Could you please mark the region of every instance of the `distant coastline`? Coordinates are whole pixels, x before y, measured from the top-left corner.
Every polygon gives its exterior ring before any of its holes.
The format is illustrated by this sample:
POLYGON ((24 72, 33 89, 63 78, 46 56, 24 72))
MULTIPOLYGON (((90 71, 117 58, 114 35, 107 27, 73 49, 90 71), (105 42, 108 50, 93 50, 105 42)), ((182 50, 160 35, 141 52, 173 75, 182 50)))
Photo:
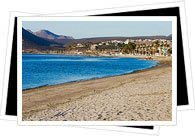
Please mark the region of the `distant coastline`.
MULTIPOLYGON (((105 54, 81 54, 71 53, 67 54, 51 53, 34 53, 36 52, 31 53, 27 53, 23 52, 22 54, 40 54, 41 56, 41 54, 45 55, 43 54, 48 55, 46 54, 55 55, 68 55, 79 56, 94 57, 111 57, 115 58, 113 57, 120 58, 136 58, 146 60, 152 60, 156 61, 155 60, 157 61, 161 58, 166 58, 168 57, 166 56, 154 56, 140 55, 124 54, 111 55, 105 54)), ((170 56, 167 58, 171 58, 171 56, 170 56)))

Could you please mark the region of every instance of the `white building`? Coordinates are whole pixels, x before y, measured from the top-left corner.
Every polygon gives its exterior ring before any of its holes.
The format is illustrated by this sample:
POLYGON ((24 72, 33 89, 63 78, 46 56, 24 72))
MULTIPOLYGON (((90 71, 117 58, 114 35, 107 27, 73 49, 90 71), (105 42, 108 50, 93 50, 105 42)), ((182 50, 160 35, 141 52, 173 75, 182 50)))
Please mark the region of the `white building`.
POLYGON ((96 50, 97 46, 97 44, 92 44, 94 45, 91 45, 90 49, 92 50, 96 50))
POLYGON ((80 43, 79 44, 78 42, 77 47, 83 47, 85 46, 80 43))
POLYGON ((123 43, 128 44, 129 43, 129 39, 128 39, 123 43))

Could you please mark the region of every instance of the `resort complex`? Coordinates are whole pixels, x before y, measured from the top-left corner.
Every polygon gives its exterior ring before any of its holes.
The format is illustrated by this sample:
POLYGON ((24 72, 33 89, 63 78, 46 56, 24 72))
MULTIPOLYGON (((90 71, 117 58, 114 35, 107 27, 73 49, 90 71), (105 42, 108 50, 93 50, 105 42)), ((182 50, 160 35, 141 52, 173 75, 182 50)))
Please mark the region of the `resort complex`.
MULTIPOLYGON (((145 56, 171 56, 172 54, 172 42, 171 40, 159 39, 153 39, 155 40, 147 39, 143 39, 145 40, 139 39, 135 40, 127 39, 125 41, 119 40, 114 40, 99 42, 95 43, 91 42, 71 43, 68 47, 61 48, 59 49, 42 51, 41 53, 51 54, 63 54, 80 55, 99 56, 117 56, 125 54, 128 54, 138 56, 142 55, 145 56)), ((29 50, 25 50, 24 53, 31 53, 29 52, 37 53, 35 52, 40 53, 40 52, 35 49, 31 49, 29 50)))

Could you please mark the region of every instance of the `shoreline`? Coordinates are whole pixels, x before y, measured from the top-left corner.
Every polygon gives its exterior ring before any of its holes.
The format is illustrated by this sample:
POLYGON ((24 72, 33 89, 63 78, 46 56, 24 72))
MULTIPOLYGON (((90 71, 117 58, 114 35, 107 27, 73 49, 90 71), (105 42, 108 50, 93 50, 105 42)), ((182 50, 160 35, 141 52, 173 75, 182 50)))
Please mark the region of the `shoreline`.
MULTIPOLYGON (((130 74, 132 74, 132 73, 144 70, 149 69, 156 67, 160 65, 162 65, 167 64, 163 62, 165 61, 159 60, 159 58, 165 59, 163 58, 167 58, 162 56, 161 57, 157 56, 152 56, 150 57, 155 57, 154 60, 148 60, 147 57, 149 56, 137 56, 133 55, 129 56, 98 56, 100 55, 96 56, 86 55, 82 55, 74 54, 79 56, 94 57, 105 57, 120 58, 135 58, 144 60, 153 61, 158 61, 156 66, 151 66, 153 67, 138 70, 132 71, 134 72, 126 73, 118 75, 109 76, 97 78, 93 78, 85 80, 72 81, 68 82, 62 83, 57 84, 49 85, 48 84, 36 87, 24 89, 21 91, 28 91, 28 90, 40 88, 50 86, 65 84, 77 82, 87 81, 92 80, 105 78, 119 76, 130 74)), ((51 54, 54 55, 70 55, 68 54, 51 54)), ((165 62, 167 62, 166 60, 165 62)))
MULTIPOLYGON (((161 64, 163 60, 164 62, 164 59, 168 59, 168 61, 172 61, 172 56, 155 56, 139 55, 124 54, 116 55, 102 55, 104 54, 100 55, 96 55, 82 54, 83 55, 77 54, 46 54, 42 53, 44 54, 37 54, 40 55, 69 55, 78 56, 93 57, 105 57, 120 58, 135 58, 145 60, 157 61, 161 61, 161 64)), ((28 53, 24 53, 22 54, 26 54, 28 53)))
POLYGON ((57 54, 51 53, 21 53, 24 54, 31 54, 46 55, 67 55, 78 56, 93 57, 106 57, 121 58, 136 58, 140 59, 147 60, 147 58, 154 58, 152 57, 157 58, 167 58, 172 56, 155 56, 141 55, 124 54, 113 55, 101 54, 59 54, 55 53, 57 54))
MULTIPOLYGON (((93 107, 92 103, 98 103, 102 102, 101 104, 107 103, 109 101, 108 105, 116 105, 114 100, 115 95, 121 95, 118 99, 123 102, 123 99, 127 99, 128 94, 131 102, 129 105, 133 104, 131 108, 137 105, 138 106, 139 100, 143 100, 147 101, 152 98, 155 101, 146 103, 144 107, 150 106, 152 102, 159 111, 156 114, 154 106, 149 109, 154 111, 154 117, 150 117, 150 119, 147 117, 143 120, 171 120, 171 109, 172 102, 170 101, 172 94, 170 91, 171 90, 171 74, 172 66, 171 59, 157 59, 161 65, 159 65, 146 69, 142 70, 138 70, 134 72, 126 74, 116 76, 100 78, 75 82, 53 85, 30 89, 22 92, 23 102, 22 100, 23 108, 23 120, 50 120, 52 115, 53 120, 61 120, 65 116, 57 116, 57 110, 59 113, 59 107, 62 111, 74 108, 74 105, 79 105, 84 108, 82 105, 89 101, 88 105, 93 107), (108 96, 113 99, 108 99, 100 100, 108 96), (162 91, 159 87, 157 84, 162 84, 162 91), (144 86, 148 86, 144 89, 140 89, 144 86), (159 106, 159 100, 163 100, 159 106), (163 114, 158 116, 158 113, 163 114), (161 112, 163 106, 164 110, 161 112), (164 84, 168 84, 165 87, 164 84), (166 89, 168 86, 170 89, 166 89), (122 95, 123 93, 127 95, 122 95), (147 84, 144 82, 148 82, 147 84), (161 118, 159 117, 164 116, 161 118)), ((70 112, 70 117, 67 116, 66 120, 82 120, 82 118, 79 112, 70 112)), ((99 104, 95 105, 100 108, 95 109, 100 111, 93 114, 97 116, 97 119, 93 117, 84 120, 99 120, 98 115, 99 112, 103 112, 99 104)), ((129 110, 126 116, 133 115, 135 113, 129 113, 132 110, 129 110)), ((114 114, 113 118, 105 119, 108 120, 112 120, 116 117, 114 114)), ((136 120, 142 120, 139 116, 136 120)), ((125 120, 123 117, 123 119, 117 118, 117 120, 125 120)), ((108 108, 106 105, 102 107, 108 108)), ((85 111, 86 115, 87 115, 88 111, 85 111)), ((91 109, 87 109, 91 112, 91 109)), ((124 113, 127 112, 125 109, 124 113)), ((111 111, 114 109, 110 109, 111 111)), ((112 112, 116 112, 115 110, 112 112)), ((126 103, 123 104, 126 105, 126 103)))
POLYGON ((133 72, 121 74, 119 75, 108 76, 97 78, 93 78, 85 80, 72 81, 64 83, 55 84, 51 85, 44 85, 32 88, 24 89, 21 91, 26 91, 34 89, 38 89, 39 88, 52 86, 59 85, 75 83, 84 81, 88 81, 93 80, 106 78, 113 77, 121 76, 126 75, 132 74, 137 72, 151 69, 162 65, 164 64, 160 64, 158 62, 156 66, 151 66, 153 67, 138 70, 134 70, 133 72))

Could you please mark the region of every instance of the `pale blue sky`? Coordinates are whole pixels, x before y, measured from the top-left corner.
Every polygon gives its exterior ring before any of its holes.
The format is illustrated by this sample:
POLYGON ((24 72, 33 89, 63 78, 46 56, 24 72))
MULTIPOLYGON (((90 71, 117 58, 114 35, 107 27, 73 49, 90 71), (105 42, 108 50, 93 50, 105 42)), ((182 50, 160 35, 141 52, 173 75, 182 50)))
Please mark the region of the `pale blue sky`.
POLYGON ((131 36, 145 36, 166 35, 172 34, 172 22, 170 21, 92 21, 94 22, 88 21, 23 21, 23 26, 25 29, 29 29, 34 32, 37 31, 45 29, 59 35, 72 36, 76 39, 82 38, 99 37, 103 37, 122 36, 128 37, 131 36))

